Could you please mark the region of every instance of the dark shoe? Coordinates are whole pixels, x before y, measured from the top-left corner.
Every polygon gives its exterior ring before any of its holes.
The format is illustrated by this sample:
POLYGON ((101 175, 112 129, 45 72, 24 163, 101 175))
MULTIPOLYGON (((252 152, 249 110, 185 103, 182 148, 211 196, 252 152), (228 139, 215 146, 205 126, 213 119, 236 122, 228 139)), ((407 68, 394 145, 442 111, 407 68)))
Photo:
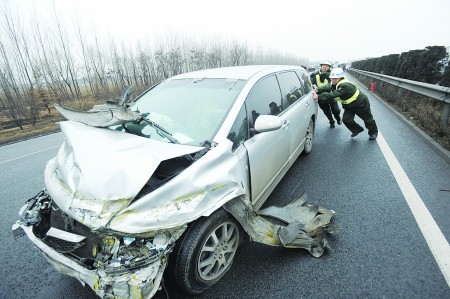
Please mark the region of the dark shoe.
POLYGON ((340 125, 342 124, 342 122, 340 118, 338 121, 337 119, 337 124, 340 125))
POLYGON ((369 140, 375 140, 376 139, 378 134, 376 133, 372 133, 370 134, 369 135, 369 140))
POLYGON ((333 121, 328 122, 330 123, 330 127, 333 128, 335 127, 335 122, 333 121))
POLYGON ((360 133, 364 131, 363 128, 362 130, 352 133, 351 137, 355 137, 360 133))

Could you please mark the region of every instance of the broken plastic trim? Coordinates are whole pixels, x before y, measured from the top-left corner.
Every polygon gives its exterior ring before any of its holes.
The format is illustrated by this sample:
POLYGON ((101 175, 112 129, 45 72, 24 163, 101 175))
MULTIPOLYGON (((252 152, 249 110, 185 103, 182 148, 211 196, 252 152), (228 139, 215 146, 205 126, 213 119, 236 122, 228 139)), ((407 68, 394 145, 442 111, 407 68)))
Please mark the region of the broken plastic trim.
POLYGON ((123 124, 132 121, 137 121, 142 119, 141 115, 137 112, 133 111, 129 108, 130 104, 128 103, 131 92, 131 86, 125 86, 122 91, 120 97, 113 100, 109 100, 105 104, 99 105, 95 105, 90 111, 81 111, 72 109, 56 104, 54 106, 66 119, 80 122, 93 127, 106 127, 123 124))
POLYGON ((87 112, 75 110, 55 104, 54 106, 66 119, 83 123, 90 126, 97 127, 106 127, 123 124, 132 121, 137 121, 141 119, 140 114, 126 107, 113 104, 106 104, 97 106, 87 112))
POLYGON ((304 193, 285 207, 271 207, 255 212, 244 195, 234 199, 225 204, 224 208, 234 216, 240 223, 244 229, 254 241, 273 246, 283 246, 289 248, 302 248, 308 250, 310 254, 316 257, 321 257, 328 244, 325 238, 325 232, 330 231, 338 227, 328 227, 332 217, 336 212, 318 206, 306 204, 307 197, 306 193, 304 193))

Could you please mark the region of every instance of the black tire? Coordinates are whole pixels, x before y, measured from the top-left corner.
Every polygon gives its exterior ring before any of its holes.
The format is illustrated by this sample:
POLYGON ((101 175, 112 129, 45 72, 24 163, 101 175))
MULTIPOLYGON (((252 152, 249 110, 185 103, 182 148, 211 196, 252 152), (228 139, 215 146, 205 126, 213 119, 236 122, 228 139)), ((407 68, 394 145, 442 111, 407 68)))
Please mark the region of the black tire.
POLYGON ((178 287, 188 294, 199 294, 213 287, 226 273, 231 267, 234 261, 237 249, 243 238, 243 232, 238 222, 229 214, 225 210, 221 208, 208 217, 203 217, 192 223, 184 234, 178 241, 172 253, 169 258, 169 277, 174 280, 178 287), (213 236, 216 238, 215 245, 213 236))
POLYGON ((305 145, 302 154, 306 155, 310 153, 312 150, 314 138, 315 125, 313 119, 311 118, 308 126, 307 129, 305 137, 305 145))

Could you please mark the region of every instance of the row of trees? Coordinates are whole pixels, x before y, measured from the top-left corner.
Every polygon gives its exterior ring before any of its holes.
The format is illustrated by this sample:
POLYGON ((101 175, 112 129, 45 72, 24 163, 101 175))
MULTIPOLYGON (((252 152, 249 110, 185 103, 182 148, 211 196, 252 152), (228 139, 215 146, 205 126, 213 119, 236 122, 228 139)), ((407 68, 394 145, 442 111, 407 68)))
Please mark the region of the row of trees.
POLYGON ((376 58, 372 58, 353 62, 351 67, 358 69, 392 76, 422 82, 433 84, 438 84, 442 86, 450 86, 450 65, 449 54, 445 46, 429 46, 424 49, 413 50, 399 54, 392 54, 376 58))
POLYGON ((171 35, 152 43, 148 41, 131 44, 118 41, 111 38, 102 39, 92 30, 86 31, 78 22, 69 28, 69 24, 63 23, 55 13, 53 25, 45 25, 36 18, 27 27, 19 22, 20 18, 14 18, 12 13, 4 10, 0 20, 0 88, 0 117, 8 119, 21 129, 25 123, 36 124, 42 109, 46 109, 49 114, 52 103, 70 101, 83 101, 89 98, 108 99, 117 95, 123 86, 132 84, 135 94, 140 92, 165 78, 184 72, 208 68, 253 64, 290 64, 303 65, 307 63, 307 59, 270 51, 252 50, 243 42, 222 40, 218 38, 205 39, 200 42, 190 38, 171 35))

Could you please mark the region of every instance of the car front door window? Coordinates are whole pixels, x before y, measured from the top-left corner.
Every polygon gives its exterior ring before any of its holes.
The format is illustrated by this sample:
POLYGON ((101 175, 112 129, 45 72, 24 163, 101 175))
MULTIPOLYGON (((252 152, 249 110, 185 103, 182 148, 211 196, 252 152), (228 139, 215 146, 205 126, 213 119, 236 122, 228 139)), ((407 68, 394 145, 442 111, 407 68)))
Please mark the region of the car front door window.
POLYGON ((247 98, 246 102, 247 108, 250 113, 249 117, 251 117, 252 123, 253 125, 256 119, 259 115, 278 115, 284 110, 283 103, 277 79, 276 79, 275 75, 271 75, 260 80, 254 87, 247 98))

